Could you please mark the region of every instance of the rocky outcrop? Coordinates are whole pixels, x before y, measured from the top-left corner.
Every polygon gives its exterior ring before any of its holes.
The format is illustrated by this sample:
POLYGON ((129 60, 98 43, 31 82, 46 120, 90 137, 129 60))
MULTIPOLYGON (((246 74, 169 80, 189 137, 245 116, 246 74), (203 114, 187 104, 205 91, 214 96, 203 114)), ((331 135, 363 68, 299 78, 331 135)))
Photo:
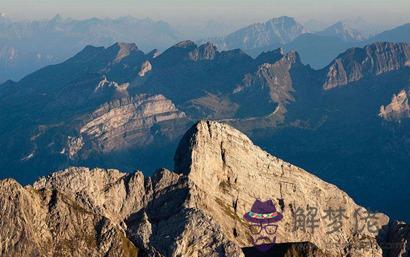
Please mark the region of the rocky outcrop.
POLYGON ((139 172, 132 174, 123 173, 117 170, 109 170, 81 168, 74 168, 74 167, 63 171, 54 173, 48 177, 44 177, 35 182, 32 187, 36 190, 56 190, 62 194, 71 196, 86 210, 108 218, 113 222, 118 225, 131 213, 142 208, 147 203, 144 199, 145 195, 144 180, 143 174, 139 172))
POLYGON ((140 77, 144 77, 146 74, 152 70, 152 66, 150 62, 148 61, 147 61, 142 64, 141 69, 138 74, 140 77))
MULTIPOLYGON (((258 147, 253 145, 247 137, 238 131, 226 125, 213 122, 200 122, 188 133, 181 143, 175 158, 176 165, 175 169, 187 175, 193 183, 196 190, 191 192, 191 205, 201 208, 218 222, 227 236, 242 247, 248 247, 252 245, 248 238, 249 232, 247 225, 241 217, 250 209, 255 199, 272 199, 277 203, 281 202, 281 211, 285 217, 278 229, 277 242, 312 242, 329 255, 340 256, 347 251, 352 256, 381 256, 382 252, 375 242, 375 235, 365 231, 357 234, 353 233, 355 226, 353 215, 360 207, 345 193, 336 187, 325 182, 303 170, 268 154, 258 147), (340 228, 339 233, 327 234, 328 228, 325 219, 321 219, 315 232, 309 231, 293 231, 292 226, 295 212, 299 208, 305 208, 308 206, 318 208, 319 217, 325 214, 325 210, 343 208, 349 217, 340 228), (374 246, 360 254, 353 244, 360 245, 360 241, 371 240, 374 246)), ((381 226, 387 223, 388 219, 384 214, 377 214, 381 226)))
MULTIPOLYGON (((366 210, 359 206, 344 192, 301 169, 272 156, 253 144, 245 135, 227 125, 209 121, 201 121, 191 128, 181 141, 175 156, 175 172, 160 169, 151 177, 144 177, 141 172, 129 174, 114 170, 72 168, 41 178, 32 186, 23 187, 13 180, 4 180, 0 182, 1 252, 3 256, 25 256, 29 255, 54 256, 86 256, 138 256, 170 256, 248 256, 251 243, 249 225, 243 218, 256 199, 272 199, 283 217, 277 231, 277 247, 272 249, 288 256, 382 256, 382 251, 375 237, 383 234, 382 242, 401 242, 396 251, 403 253, 408 235, 405 223, 386 230, 381 230, 388 222, 388 217, 381 213, 373 214, 376 219, 374 230, 355 230, 355 220, 351 215, 357 209, 361 215, 366 210), (318 210, 317 222, 313 229, 293 229, 295 213, 308 207, 318 210), (336 210, 342 207, 346 214, 335 233, 329 233, 329 221, 323 215, 329 210, 336 210), (369 247, 363 248, 365 242, 369 247)), ((403 256, 392 253, 391 257, 403 256)))
POLYGON ((270 99, 273 102, 283 106, 287 103, 294 100, 292 93, 294 90, 292 86, 292 80, 290 71, 294 64, 300 64, 300 58, 296 52, 289 52, 278 60, 271 63, 265 63, 259 66, 256 72, 252 74, 246 74, 242 84, 236 87, 233 94, 243 93, 243 91, 253 91, 246 93, 246 97, 248 97, 256 92, 266 92, 270 99))
POLYGON ((89 145, 102 152, 109 152, 115 150, 124 149, 130 146, 142 145, 147 144, 153 140, 153 136, 150 131, 153 126, 165 122, 179 120, 185 118, 185 114, 177 109, 172 102, 161 95, 149 95, 144 94, 129 98, 123 98, 109 102, 96 110, 91 114, 87 121, 80 129, 80 136, 75 139, 69 137, 68 152, 72 157, 79 152, 84 145, 80 139, 85 138, 89 145))
POLYGON ((196 62, 202 60, 213 60, 218 53, 216 46, 210 43, 206 43, 198 46, 193 42, 189 40, 187 40, 178 43, 170 48, 160 55, 161 58, 156 60, 156 64, 161 67, 170 65, 172 63, 178 64, 184 61, 191 61, 196 62))
POLYGON ((1 220, 0 245, 0 256, 24 256, 112 256, 135 257, 139 250, 132 244, 121 229, 116 226, 107 218, 88 211, 74 199, 55 189, 47 190, 37 190, 31 187, 24 188, 15 181, 9 179, 0 181, 0 202, 1 206, 0 213, 1 220))
POLYGON ((408 94, 406 90, 401 90, 397 95, 393 95, 393 97, 391 101, 391 103, 386 106, 382 105, 380 108, 379 116, 384 119, 390 121, 399 121, 404 118, 409 118, 410 116, 410 107, 408 101, 408 94))
POLYGON ((114 60, 114 63, 118 63, 122 61, 121 60, 128 56, 132 54, 133 52, 138 51, 138 48, 135 43, 130 43, 132 44, 126 43, 118 43, 114 46, 117 48, 117 54, 114 60))
POLYGON ((323 87, 326 90, 345 85, 357 81, 366 77, 378 75, 410 66, 410 45, 405 43, 375 43, 362 48, 353 48, 348 50, 337 58, 326 68, 327 74, 323 87))

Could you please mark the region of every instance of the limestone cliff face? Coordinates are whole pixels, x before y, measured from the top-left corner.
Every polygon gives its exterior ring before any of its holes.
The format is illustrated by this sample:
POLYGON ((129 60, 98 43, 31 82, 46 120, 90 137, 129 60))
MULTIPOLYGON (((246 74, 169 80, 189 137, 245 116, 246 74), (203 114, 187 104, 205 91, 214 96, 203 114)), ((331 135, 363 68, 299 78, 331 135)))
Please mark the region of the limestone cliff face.
MULTIPOLYGON (((281 202, 281 211, 284 217, 278 230, 277 242, 312 242, 329 255, 341 256, 347 252, 352 256, 382 256, 382 251, 377 246, 374 235, 365 232, 354 234, 355 220, 351 215, 360 207, 345 193, 333 185, 327 183, 301 169, 272 156, 253 144, 247 137, 238 131, 226 125, 214 122, 200 122, 187 135, 178 150, 175 158, 176 164, 175 169, 187 175, 195 186, 189 204, 202 209, 217 221, 227 236, 242 247, 248 247, 252 245, 248 239, 249 231, 241 216, 250 209, 255 199, 267 200, 272 199, 278 203, 281 202), (326 209, 333 209, 344 208, 349 218, 345 220, 340 232, 329 235, 326 234, 326 220, 322 219, 315 233, 300 231, 293 232, 292 222, 294 213, 298 207, 306 209, 306 206, 317 207, 319 213, 324 214, 326 209), (362 253, 356 248, 362 240, 371 240, 375 246, 362 253)), ((377 214, 381 226, 388 222, 388 218, 382 214, 377 214)))
POLYGON ((131 213, 145 205, 146 201, 144 199, 145 194, 144 181, 144 177, 142 173, 138 172, 131 174, 123 173, 117 170, 109 170, 81 168, 74 168, 74 167, 63 171, 54 173, 48 177, 41 178, 32 186, 36 190, 56 190, 61 193, 66 195, 70 195, 86 210, 90 212, 94 212, 100 215, 108 218, 114 223, 119 224, 131 213))
POLYGON ((242 215, 249 211, 255 199, 272 199, 284 217, 280 222, 277 234, 277 243, 287 243, 284 256, 383 256, 379 244, 386 242, 400 242, 399 246, 387 256, 398 257, 406 251, 408 236, 406 224, 380 229, 390 220, 383 214, 377 212, 378 229, 372 233, 366 230, 355 231, 352 212, 360 207, 344 192, 301 169, 272 156, 255 145, 243 134, 227 125, 209 121, 201 121, 191 128, 181 141, 175 156, 175 172, 160 169, 151 177, 145 177, 139 172, 129 174, 114 170, 72 168, 41 178, 32 186, 23 187, 13 180, 0 181, 0 222, 1 256, 105 256, 198 256, 232 257, 251 256, 248 248, 252 246, 249 227, 242 215), (318 227, 313 231, 292 230, 294 215, 298 208, 305 208, 309 206, 318 208, 318 227), (332 234, 327 233, 329 228, 323 215, 326 209, 344 207, 349 218, 344 219, 339 232, 332 234), (369 247, 363 249, 362 243, 368 243, 369 247))
POLYGON ((115 150, 124 149, 130 146, 142 145, 150 143, 153 139, 150 129, 154 126, 169 121, 176 121, 185 118, 185 114, 177 109, 172 102, 161 95, 151 95, 142 94, 134 97, 130 97, 114 100, 102 106, 96 110, 86 119, 87 121, 80 129, 80 136, 69 140, 68 145, 68 152, 71 158, 75 156, 84 146, 83 140, 88 142, 88 147, 101 152, 110 152, 115 150))
POLYGON ((397 121, 404 118, 409 118, 410 116, 410 107, 408 101, 408 94, 406 90, 401 90, 397 95, 393 95, 391 102, 391 103, 386 106, 382 105, 380 108, 379 116, 384 119, 386 120, 393 121, 397 121))
POLYGON ((138 249, 126 238, 125 234, 106 217, 88 211, 74 199, 54 189, 48 190, 37 190, 30 187, 24 188, 13 180, 2 180, 0 184, 0 199, 1 209, 0 256, 48 256, 52 257, 59 256, 113 256, 133 257, 138 253, 138 249))
POLYGON ((326 68, 327 74, 323 87, 326 90, 345 85, 359 80, 368 76, 378 75, 403 68, 410 65, 410 46, 405 43, 398 44, 390 43, 374 43, 374 44, 361 48, 352 48, 342 54, 337 58, 326 68))

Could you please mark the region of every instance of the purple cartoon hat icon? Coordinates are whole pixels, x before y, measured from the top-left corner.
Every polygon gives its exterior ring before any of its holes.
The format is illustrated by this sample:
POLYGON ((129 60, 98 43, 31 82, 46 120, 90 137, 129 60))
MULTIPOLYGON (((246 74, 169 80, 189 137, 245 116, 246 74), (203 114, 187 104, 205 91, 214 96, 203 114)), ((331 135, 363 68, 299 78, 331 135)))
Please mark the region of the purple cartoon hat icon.
POLYGON ((269 223, 278 222, 282 220, 283 216, 281 213, 277 212, 276 208, 272 200, 270 200, 263 202, 258 199, 254 202, 254 203, 251 209, 252 210, 248 212, 243 216, 247 221, 255 223, 269 223))

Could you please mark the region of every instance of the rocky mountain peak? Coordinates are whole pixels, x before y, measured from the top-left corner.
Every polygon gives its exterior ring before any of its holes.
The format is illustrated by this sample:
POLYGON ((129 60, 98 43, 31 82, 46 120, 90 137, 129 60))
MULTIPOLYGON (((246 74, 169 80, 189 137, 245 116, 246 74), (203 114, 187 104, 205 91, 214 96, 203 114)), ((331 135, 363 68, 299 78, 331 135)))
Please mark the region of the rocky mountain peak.
POLYGON ((224 37, 212 38, 205 41, 210 40, 218 46, 218 49, 226 50, 239 48, 244 50, 251 49, 255 49, 270 46, 285 44, 290 42, 302 34, 306 33, 309 31, 305 28, 293 18, 285 16, 281 17, 273 18, 265 22, 252 24, 248 26, 231 33, 224 37))
MULTIPOLYGON (((242 247, 247 247, 251 246, 247 238, 247 230, 246 225, 241 218, 243 214, 247 212, 256 199, 266 200, 271 199, 277 203, 284 217, 284 222, 279 225, 278 231, 277 242, 300 242, 309 241, 316 245, 330 256, 342 256, 344 250, 340 250, 340 245, 331 248, 332 242, 351 244, 350 252, 351 256, 382 256, 381 251, 378 247, 366 249, 364 252, 358 249, 361 240, 369 240, 376 244, 375 236, 363 231, 361 235, 355 234, 354 229, 354 219, 348 218, 341 229, 340 233, 330 236, 326 236, 326 225, 321 223, 317 232, 313 234, 300 231, 292 234, 292 228, 285 225, 292 224, 293 215, 296 209, 308 206, 317 206, 320 214, 329 208, 336 208, 341 205, 350 216, 360 207, 345 193, 336 187, 325 182, 303 170, 266 153, 260 148, 254 145, 248 137, 230 126, 212 121, 201 121, 190 129, 181 141, 175 156, 175 170, 188 176, 194 185, 191 191, 191 199, 187 204, 201 209, 221 225, 221 229, 228 238, 242 247)), ((384 225, 388 222, 388 218, 382 214, 376 214, 384 225)))
POLYGON ((214 59, 219 52, 214 44, 208 42, 203 44, 198 47, 194 42, 187 40, 188 41, 183 41, 177 44, 170 48, 160 55, 161 58, 156 61, 159 66, 168 66, 168 65, 182 62, 187 61, 193 61, 195 62, 201 60, 210 60, 214 59))
POLYGON ((233 92, 235 96, 245 102, 250 106, 256 102, 259 109, 264 109, 266 114, 267 113, 271 114, 275 112, 282 117, 282 111, 286 110, 285 106, 289 103, 295 100, 293 93, 294 93, 293 81, 291 75, 291 70, 296 66, 301 64, 299 55, 293 51, 284 54, 282 50, 279 49, 273 52, 263 53, 254 60, 257 64, 255 71, 245 74, 245 75, 241 83, 237 85, 233 92))
MULTIPOLYGON (((28 254, 46 256, 59 256, 64 252, 69 256, 136 256, 138 251, 144 256, 220 256, 239 257, 244 256, 243 250, 253 246, 249 224, 243 217, 248 213, 257 199, 265 201, 271 200, 283 217, 277 225, 276 242, 294 244, 292 256, 307 256, 299 246, 305 244, 324 256, 381 257, 382 252, 376 239, 377 234, 365 230, 355 231, 355 219, 351 217, 344 220, 337 233, 329 234, 326 219, 319 219, 314 231, 293 229, 294 214, 304 208, 315 208, 320 216, 330 209, 342 207, 348 216, 357 209, 366 210, 359 206, 345 193, 336 187, 299 168, 269 154, 253 144, 247 136, 228 125, 212 121, 200 121, 187 132, 181 141, 175 155, 175 173, 162 168, 151 177, 144 177, 141 172, 129 174, 114 170, 72 168, 41 178, 32 186, 23 187, 13 180, 0 180, 0 195, 2 226, 0 233, 3 242, 0 248, 6 256, 24 256, 28 254), (366 243, 368 247, 364 248, 359 246, 366 243), (15 241, 16 234, 21 239, 15 241)), ((396 224, 387 231, 384 243, 399 242, 400 246, 395 245, 392 252, 399 252, 407 247, 408 229, 407 224, 396 224)), ((378 233, 388 221, 388 217, 376 212, 378 233)))
POLYGON ((135 43, 128 43, 118 42, 120 43, 116 43, 107 49, 108 51, 112 50, 116 52, 117 52, 116 56, 114 60, 115 63, 119 63, 121 60, 130 55, 134 52, 139 51, 139 50, 135 43))
POLYGON ((201 59, 210 60, 214 59, 218 52, 217 47, 213 44, 209 42, 207 42, 199 47, 198 52, 199 50, 199 58, 201 59))
POLYGON ((282 17, 274 18, 265 23, 265 24, 269 24, 274 31, 278 31, 275 33, 278 34, 280 38, 282 43, 288 43, 295 39, 298 36, 302 34, 310 32, 304 27, 304 26, 296 21, 293 17, 283 16, 282 17))

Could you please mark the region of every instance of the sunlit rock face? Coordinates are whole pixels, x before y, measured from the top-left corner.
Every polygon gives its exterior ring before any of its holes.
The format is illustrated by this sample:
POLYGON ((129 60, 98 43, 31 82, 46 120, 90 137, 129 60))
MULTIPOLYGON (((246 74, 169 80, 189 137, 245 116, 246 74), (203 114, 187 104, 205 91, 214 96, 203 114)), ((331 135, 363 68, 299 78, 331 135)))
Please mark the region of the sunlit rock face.
POLYGON ((408 92, 404 90, 401 90, 397 95, 393 95, 391 102, 387 105, 386 106, 382 105, 380 108, 380 111, 379 116, 384 119, 386 120, 393 121, 399 121, 402 119, 409 118, 410 116, 410 109, 408 101, 408 92))
POLYGON ((353 48, 340 55, 327 67, 328 72, 323 88, 327 90, 348 84, 373 75, 378 75, 410 66, 410 46, 405 43, 401 43, 397 44, 393 43, 374 43, 374 44, 361 48, 353 48))
POLYGON ((178 110, 172 102, 161 95, 156 95, 152 96, 146 95, 138 95, 131 98, 124 98, 110 102, 102 106, 93 112, 89 120, 80 130, 81 135, 96 144, 102 152, 110 152, 114 150, 122 149, 131 146, 149 144, 153 139, 150 129, 156 124, 168 121, 176 121, 186 117, 185 113, 178 110))
POLYGON ((383 256, 381 245, 394 242, 395 248, 388 251, 391 257, 404 256, 408 236, 406 223, 389 223, 388 217, 380 212, 374 214, 377 219, 376 230, 355 230, 354 219, 349 215, 357 209, 364 213, 365 209, 356 204, 346 193, 306 171, 269 154, 257 146, 245 135, 228 125, 211 121, 200 121, 187 132, 181 141, 175 156, 175 172, 163 169, 159 170, 151 177, 145 177, 141 172, 125 173, 115 170, 71 168, 41 178, 31 186, 23 187, 13 180, 8 179, 0 181, 1 225, 0 236, 2 243, 0 250, 3 256, 24 256, 28 254, 46 256, 230 256, 250 256, 255 250, 249 237, 251 233, 248 221, 243 216, 248 213, 256 199, 272 201, 281 216, 276 234, 277 245, 273 245, 272 252, 295 256, 383 256), (293 229, 295 215, 300 208, 316 207, 319 214, 314 230, 293 229), (331 208, 335 210, 343 207, 349 217, 344 219, 337 232, 330 233, 327 219, 320 216, 331 208))

